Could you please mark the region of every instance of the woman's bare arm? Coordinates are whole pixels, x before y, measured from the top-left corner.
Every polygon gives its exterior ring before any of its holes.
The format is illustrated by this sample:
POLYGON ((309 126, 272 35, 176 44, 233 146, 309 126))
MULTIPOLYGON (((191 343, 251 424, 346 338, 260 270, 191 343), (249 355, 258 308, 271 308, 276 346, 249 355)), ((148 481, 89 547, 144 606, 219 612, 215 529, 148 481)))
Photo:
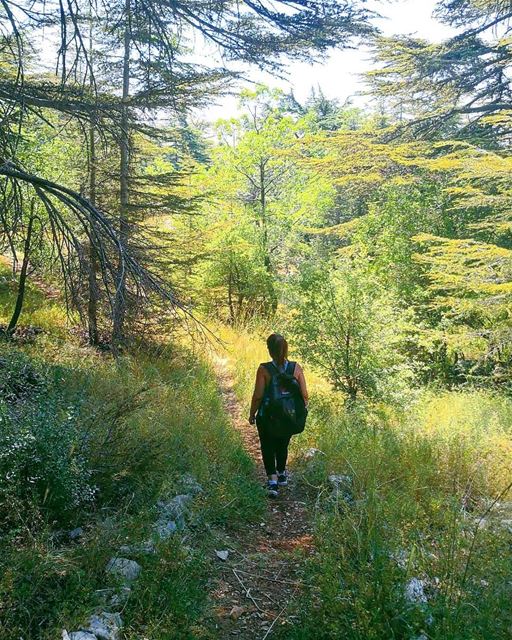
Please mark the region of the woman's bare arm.
POLYGON ((295 370, 295 376, 299 383, 300 388, 305 404, 307 405, 309 401, 309 397, 305 377, 303 371, 298 363, 295 370))
POLYGON ((266 379, 265 374, 265 369, 260 365, 257 371, 255 385, 251 403, 250 413, 249 417, 249 421, 251 424, 254 423, 254 419, 263 399, 264 395, 266 379))

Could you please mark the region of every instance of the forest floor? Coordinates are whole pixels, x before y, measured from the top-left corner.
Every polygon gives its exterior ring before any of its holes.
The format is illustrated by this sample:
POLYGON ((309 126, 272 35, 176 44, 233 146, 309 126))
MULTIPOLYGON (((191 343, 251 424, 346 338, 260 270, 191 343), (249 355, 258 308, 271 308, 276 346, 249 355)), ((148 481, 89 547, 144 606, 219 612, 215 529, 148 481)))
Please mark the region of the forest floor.
MULTIPOLYGON (((260 522, 228 535, 225 541, 229 555, 225 561, 219 560, 210 595, 212 607, 215 613, 214 625, 219 639, 235 637, 245 640, 264 640, 272 636, 286 625, 293 625, 296 620, 294 603, 307 586, 302 575, 303 560, 315 553, 312 532, 311 512, 308 506, 308 498, 304 488, 294 482, 292 459, 289 486, 281 489, 278 498, 269 500, 265 517, 260 522)), ((263 486, 266 482, 266 476, 262 467, 257 429, 249 425, 235 394, 233 381, 227 367, 227 361, 217 357, 214 363, 224 406, 234 426, 241 434, 245 447, 256 463, 257 475, 263 486)))

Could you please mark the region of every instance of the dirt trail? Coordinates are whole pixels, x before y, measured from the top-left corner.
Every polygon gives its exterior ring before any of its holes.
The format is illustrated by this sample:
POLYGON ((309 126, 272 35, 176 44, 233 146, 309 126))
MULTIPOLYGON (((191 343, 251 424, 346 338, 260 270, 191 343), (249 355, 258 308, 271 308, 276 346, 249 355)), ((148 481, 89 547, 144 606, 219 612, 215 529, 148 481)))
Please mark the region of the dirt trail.
MULTIPOLYGON (((269 499, 267 512, 262 521, 232 535, 227 546, 230 550, 229 559, 217 563, 218 574, 211 595, 216 616, 214 623, 217 638, 221 640, 235 637, 245 640, 265 640, 274 636, 281 625, 294 623, 293 602, 306 586, 303 581, 300 559, 314 552, 307 502, 303 490, 294 482, 292 461, 292 473, 288 487, 281 490, 278 499, 269 499)), ((214 363, 224 405, 236 429, 240 431, 247 450, 257 463, 258 477, 262 485, 267 481, 262 465, 256 428, 249 425, 233 390, 233 381, 229 373, 226 360, 217 358, 214 363)))

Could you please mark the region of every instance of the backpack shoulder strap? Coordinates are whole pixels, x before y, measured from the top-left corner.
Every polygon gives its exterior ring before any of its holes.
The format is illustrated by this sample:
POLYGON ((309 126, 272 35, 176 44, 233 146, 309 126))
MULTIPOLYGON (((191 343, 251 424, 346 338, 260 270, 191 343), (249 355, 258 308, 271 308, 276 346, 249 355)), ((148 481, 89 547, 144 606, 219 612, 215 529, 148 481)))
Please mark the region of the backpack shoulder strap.
POLYGON ((286 371, 286 373, 290 375, 294 375, 295 370, 297 362, 288 361, 286 371))
POLYGON ((273 363, 274 362, 267 362, 265 363, 261 363, 260 367, 261 366, 268 372, 271 377, 275 375, 279 372, 278 371, 273 363))

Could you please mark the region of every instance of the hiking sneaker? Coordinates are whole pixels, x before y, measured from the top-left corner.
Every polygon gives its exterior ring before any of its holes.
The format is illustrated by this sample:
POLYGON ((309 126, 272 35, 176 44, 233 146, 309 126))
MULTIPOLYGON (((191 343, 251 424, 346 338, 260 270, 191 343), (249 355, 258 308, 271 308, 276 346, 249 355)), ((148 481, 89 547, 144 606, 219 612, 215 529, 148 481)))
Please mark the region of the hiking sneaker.
POLYGON ((278 473, 278 479, 277 481, 279 486, 283 487, 288 485, 288 475, 287 471, 282 472, 284 473, 278 473))
POLYGON ((278 485, 276 481, 268 481, 267 486, 267 493, 269 497, 274 498, 278 497, 278 485))

